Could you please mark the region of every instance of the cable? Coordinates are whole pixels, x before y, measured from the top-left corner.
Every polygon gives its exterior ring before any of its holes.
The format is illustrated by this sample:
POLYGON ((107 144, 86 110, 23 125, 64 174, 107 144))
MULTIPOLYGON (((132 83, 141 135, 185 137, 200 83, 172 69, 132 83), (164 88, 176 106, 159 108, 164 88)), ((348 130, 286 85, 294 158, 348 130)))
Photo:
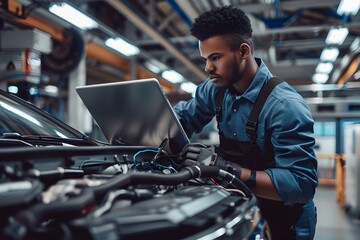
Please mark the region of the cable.
POLYGON ((238 193, 244 197, 246 197, 246 194, 242 191, 238 189, 232 189, 224 188, 225 190, 230 192, 234 192, 238 193))
POLYGON ((158 151, 154 157, 153 160, 156 160, 162 152, 169 140, 168 138, 165 138, 161 143, 159 146, 158 151))
MULTIPOLYGON (((211 178, 220 177, 232 184, 234 186, 244 191, 246 196, 254 196, 244 183, 230 174, 214 166, 207 166, 202 165, 198 166, 185 167, 181 172, 174 174, 163 174, 141 173, 137 173, 118 175, 103 184, 96 186, 86 188, 78 195, 68 199, 67 201, 61 202, 52 202, 48 204, 36 204, 16 214, 16 219, 23 223, 31 229, 37 226, 43 219, 60 219, 64 221, 76 217, 82 216, 103 199, 105 195, 114 189, 123 189, 127 187, 139 184, 147 184, 154 185, 158 184, 165 185, 176 185, 184 183, 195 178, 211 178)), ((255 199, 252 201, 256 201, 255 197, 250 199, 255 199)))
POLYGON ((144 150, 138 151, 137 153, 133 155, 133 162, 136 166, 136 158, 139 154, 147 152, 153 152, 158 153, 159 150, 150 149, 146 149, 144 150))

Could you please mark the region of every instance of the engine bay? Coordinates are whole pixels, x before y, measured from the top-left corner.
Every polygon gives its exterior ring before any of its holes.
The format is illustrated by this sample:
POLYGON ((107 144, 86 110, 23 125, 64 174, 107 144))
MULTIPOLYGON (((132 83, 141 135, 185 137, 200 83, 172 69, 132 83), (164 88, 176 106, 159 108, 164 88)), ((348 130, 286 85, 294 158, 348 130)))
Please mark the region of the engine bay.
POLYGON ((170 155, 161 149, 138 146, 98 146, 76 147, 53 146, 32 148, 26 147, 8 148, 0 149, 0 180, 1 239, 147 239, 151 238, 182 239, 211 239, 228 238, 261 239, 266 229, 258 207, 256 198, 246 186, 231 174, 214 166, 195 164, 186 164, 178 155, 170 155))

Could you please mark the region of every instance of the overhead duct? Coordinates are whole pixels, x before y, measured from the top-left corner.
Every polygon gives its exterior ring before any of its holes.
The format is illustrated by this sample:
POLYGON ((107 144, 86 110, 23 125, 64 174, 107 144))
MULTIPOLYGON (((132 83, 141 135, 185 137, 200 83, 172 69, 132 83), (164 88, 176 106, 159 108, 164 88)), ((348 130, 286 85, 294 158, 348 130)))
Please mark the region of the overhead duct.
POLYGON ((306 100, 309 107, 311 111, 312 115, 315 120, 325 119, 346 118, 360 118, 360 105, 357 97, 351 98, 334 98, 307 98, 306 100))
MULTIPOLYGON (((166 49, 191 70, 197 76, 201 79, 204 80, 207 78, 205 73, 199 69, 199 67, 195 65, 181 52, 173 45, 159 32, 144 19, 132 10, 125 1, 117 0, 107 0, 108 3, 127 18, 151 37, 158 42, 166 49)), ((195 85, 200 83, 203 81, 194 81, 195 85)))
POLYGON ((353 42, 350 47, 349 51, 342 59, 339 65, 335 71, 334 72, 329 82, 330 83, 336 83, 341 85, 346 84, 346 83, 356 71, 357 70, 360 63, 360 39, 358 36, 353 42))

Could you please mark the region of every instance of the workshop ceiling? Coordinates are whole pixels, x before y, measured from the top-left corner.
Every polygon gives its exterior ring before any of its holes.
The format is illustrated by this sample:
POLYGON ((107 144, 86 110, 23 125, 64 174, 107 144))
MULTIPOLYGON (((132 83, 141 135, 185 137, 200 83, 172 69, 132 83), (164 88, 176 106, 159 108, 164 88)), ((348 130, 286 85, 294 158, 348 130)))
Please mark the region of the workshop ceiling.
MULTIPOLYGON (((216 0, 111 0, 98 1, 74 0, 69 2, 101 23, 101 27, 87 31, 86 35, 88 40, 92 38, 105 39, 117 33, 141 49, 141 54, 128 59, 143 65, 152 59, 156 60, 183 75, 185 79, 197 84, 203 82, 206 78, 204 71, 204 63, 199 56, 197 42, 189 33, 189 29, 194 18, 201 13, 214 7, 232 5, 240 8, 246 12, 252 21, 255 51, 254 55, 262 58, 274 74, 284 79, 296 88, 305 97, 311 97, 318 96, 316 91, 321 91, 323 97, 328 96, 342 97, 358 95, 360 86, 356 82, 360 76, 359 69, 359 55, 360 15, 341 16, 336 13, 340 0, 216 0), (343 44, 339 46, 339 54, 333 65, 334 66, 324 87, 314 87, 312 78, 319 63, 321 54, 326 45, 325 40, 331 28, 348 27, 349 33, 343 44), (345 92, 343 83, 347 86, 345 92)), ((45 5, 56 1, 27 0, 27 2, 44 9, 45 5)))

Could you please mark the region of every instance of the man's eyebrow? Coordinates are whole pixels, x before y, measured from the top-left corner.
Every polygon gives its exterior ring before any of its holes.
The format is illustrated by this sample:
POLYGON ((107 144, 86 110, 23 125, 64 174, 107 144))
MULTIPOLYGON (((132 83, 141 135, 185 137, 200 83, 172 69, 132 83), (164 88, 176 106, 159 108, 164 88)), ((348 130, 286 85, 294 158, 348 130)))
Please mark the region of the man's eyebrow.
POLYGON ((213 53, 208 56, 206 57, 208 58, 202 57, 201 58, 205 61, 206 61, 211 58, 215 55, 219 54, 217 53, 213 53))

